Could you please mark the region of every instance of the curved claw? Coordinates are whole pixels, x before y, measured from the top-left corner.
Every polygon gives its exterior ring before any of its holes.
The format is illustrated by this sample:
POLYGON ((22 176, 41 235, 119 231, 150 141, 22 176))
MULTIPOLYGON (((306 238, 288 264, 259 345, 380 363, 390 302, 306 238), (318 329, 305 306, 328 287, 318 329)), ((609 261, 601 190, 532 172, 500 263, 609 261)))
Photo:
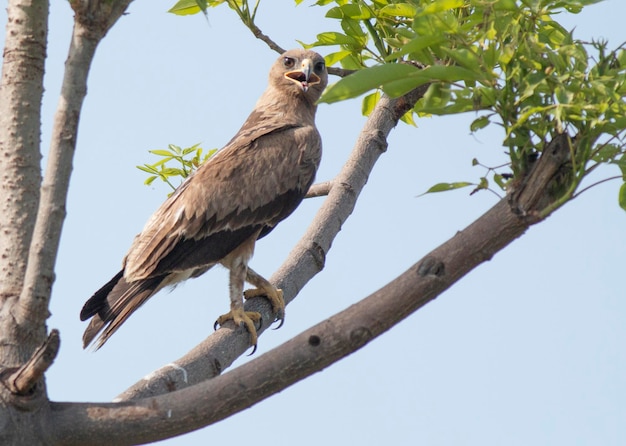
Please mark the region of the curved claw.
POLYGON ((254 347, 253 354, 256 350, 257 340, 257 330, 255 325, 255 321, 262 325, 262 320, 261 315, 257 312, 247 312, 242 309, 244 308, 236 308, 227 313, 219 316, 214 325, 215 329, 218 325, 222 327, 226 321, 233 321, 236 326, 243 326, 248 332, 250 336, 250 344, 254 347))
POLYGON ((257 349, 257 345, 255 344, 251 347, 253 348, 251 353, 250 353, 246 356, 251 356, 255 353, 257 349))
POLYGON ((279 317, 273 322, 279 321, 279 325, 276 327, 271 329, 276 330, 282 327, 284 323, 284 317, 279 317))

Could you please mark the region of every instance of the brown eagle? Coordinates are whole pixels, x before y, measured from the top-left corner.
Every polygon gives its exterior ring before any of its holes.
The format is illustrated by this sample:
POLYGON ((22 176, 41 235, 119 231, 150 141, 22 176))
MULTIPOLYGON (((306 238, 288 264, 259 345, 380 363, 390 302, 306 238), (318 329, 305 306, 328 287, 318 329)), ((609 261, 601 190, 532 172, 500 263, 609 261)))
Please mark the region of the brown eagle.
POLYGON ((248 266, 256 241, 267 234, 296 209, 312 183, 321 158, 321 139, 314 122, 317 102, 327 83, 327 73, 323 57, 313 51, 289 50, 279 57, 270 70, 268 87, 241 128, 231 141, 184 181, 150 218, 141 232, 135 238, 122 264, 122 269, 86 302, 80 314, 81 321, 92 318, 83 336, 84 347, 88 346, 100 332, 95 348, 100 348, 131 314, 162 288, 199 276, 218 263, 229 269, 230 311, 217 319, 216 325, 231 320, 248 328, 251 346, 256 346, 257 338, 255 323, 261 318, 257 312, 244 312, 243 297, 266 296, 270 301, 277 319, 283 320, 284 311, 282 292, 248 266), (243 293, 244 281, 256 287, 243 293))

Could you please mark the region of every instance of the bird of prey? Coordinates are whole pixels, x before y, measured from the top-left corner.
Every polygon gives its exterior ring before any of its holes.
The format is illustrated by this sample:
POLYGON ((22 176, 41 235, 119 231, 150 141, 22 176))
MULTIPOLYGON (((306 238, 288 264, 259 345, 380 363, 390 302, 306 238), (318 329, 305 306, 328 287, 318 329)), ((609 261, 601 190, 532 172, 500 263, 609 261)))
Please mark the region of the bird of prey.
MULTIPOLYGON (((284 304, 282 292, 248 266, 257 240, 266 235, 281 221, 290 215, 301 202, 312 183, 321 158, 321 139, 314 122, 317 102, 327 83, 327 72, 323 57, 312 51, 295 49, 281 55, 270 70, 268 87, 239 131, 224 147, 186 179, 156 211, 136 237, 123 261, 121 270, 86 302, 80 314, 81 320, 91 320, 83 336, 84 349, 99 335, 94 348, 99 349, 131 314, 162 288, 199 276, 216 264, 221 264, 229 270, 230 311, 217 319, 216 326, 231 320, 237 325, 245 326, 250 336, 250 344, 256 348, 257 338, 255 323, 260 321, 260 313, 244 311, 243 297, 266 296, 271 303, 276 318, 282 320, 284 316, 284 304), (245 281, 257 288, 243 292, 245 281)), ((245 76, 254 75, 254 69, 248 66, 245 76)))

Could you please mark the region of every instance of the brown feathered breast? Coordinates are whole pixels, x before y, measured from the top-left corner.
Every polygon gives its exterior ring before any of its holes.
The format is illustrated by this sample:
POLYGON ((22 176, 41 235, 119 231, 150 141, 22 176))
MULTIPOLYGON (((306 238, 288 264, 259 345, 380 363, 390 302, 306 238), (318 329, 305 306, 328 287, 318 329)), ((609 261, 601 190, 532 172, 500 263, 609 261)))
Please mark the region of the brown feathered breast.
POLYGON ((199 168, 157 209, 134 240, 123 262, 123 269, 88 300, 81 312, 81 320, 92 318, 83 338, 86 347, 102 329, 97 347, 101 346, 132 312, 163 287, 202 274, 256 234, 262 238, 298 206, 312 183, 321 157, 321 139, 314 122, 317 101, 327 81, 323 58, 312 51, 293 50, 280 57, 270 71, 269 86, 239 131, 226 146, 199 168), (298 62, 306 59, 314 61, 317 83, 309 85, 293 74, 292 60, 298 62))

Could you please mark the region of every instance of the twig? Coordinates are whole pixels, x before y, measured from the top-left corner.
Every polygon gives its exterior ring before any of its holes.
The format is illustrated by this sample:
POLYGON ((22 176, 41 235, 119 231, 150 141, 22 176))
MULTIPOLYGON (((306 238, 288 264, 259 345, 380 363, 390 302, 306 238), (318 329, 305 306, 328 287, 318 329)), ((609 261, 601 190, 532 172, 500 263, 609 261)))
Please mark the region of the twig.
POLYGON ((284 53, 286 51, 282 47, 275 42, 268 36, 264 34, 256 24, 251 22, 247 24, 247 25, 255 37, 261 40, 267 44, 269 48, 275 51, 280 54, 284 53))
POLYGON ((328 67, 327 70, 329 74, 335 75, 340 77, 344 77, 349 75, 359 70, 352 70, 335 67, 328 67))
MULTIPOLYGON (((247 26, 254 36, 267 44, 270 49, 280 54, 284 53, 286 50, 265 34, 262 31, 254 22, 252 18, 243 16, 243 12, 239 10, 236 10, 238 14, 242 19, 243 23, 247 26)), ((344 77, 356 72, 358 70, 351 70, 335 67, 328 67, 327 69, 329 74, 344 77)))
POLYGON ((54 118, 54 124, 46 169, 41 188, 41 197, 29 252, 28 263, 16 318, 20 324, 28 320, 34 320, 42 324, 48 316, 48 305, 54 277, 54 271, 61 233, 66 213, 66 203, 76 145, 79 118, 83 102, 87 92, 87 77, 97 46, 108 30, 123 13, 131 0, 107 1, 94 0, 87 2, 73 1, 69 2, 75 10, 75 22, 61 90, 61 96, 54 118))
POLYGON ((323 196, 327 196, 329 193, 333 185, 333 181, 331 180, 325 182, 314 184, 310 187, 304 198, 311 198, 323 196))
POLYGON ((623 177, 620 175, 616 176, 614 176, 605 178, 594 183, 586 187, 575 193, 572 197, 572 199, 576 198, 582 194, 584 192, 605 182, 611 181, 613 180, 620 179, 623 177))

